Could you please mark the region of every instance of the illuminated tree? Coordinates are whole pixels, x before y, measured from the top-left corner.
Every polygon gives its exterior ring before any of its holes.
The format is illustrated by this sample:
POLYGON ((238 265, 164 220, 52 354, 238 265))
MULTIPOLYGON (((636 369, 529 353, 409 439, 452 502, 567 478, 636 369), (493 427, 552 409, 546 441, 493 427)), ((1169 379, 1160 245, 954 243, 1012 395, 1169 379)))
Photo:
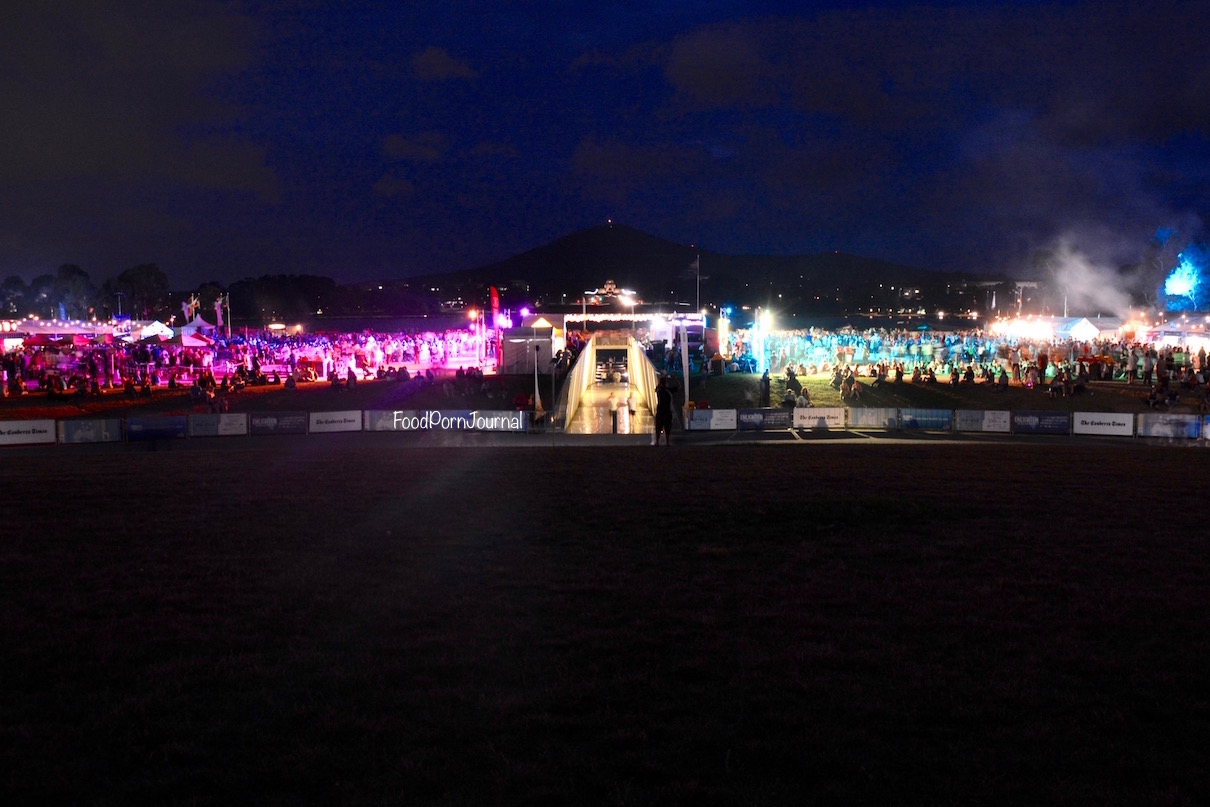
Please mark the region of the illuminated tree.
POLYGON ((1205 246, 1197 243, 1192 243, 1177 256, 1177 265, 1165 278, 1157 294, 1162 301, 1164 308, 1169 311, 1205 311, 1210 300, 1210 295, 1205 278, 1207 266, 1207 250, 1205 246))

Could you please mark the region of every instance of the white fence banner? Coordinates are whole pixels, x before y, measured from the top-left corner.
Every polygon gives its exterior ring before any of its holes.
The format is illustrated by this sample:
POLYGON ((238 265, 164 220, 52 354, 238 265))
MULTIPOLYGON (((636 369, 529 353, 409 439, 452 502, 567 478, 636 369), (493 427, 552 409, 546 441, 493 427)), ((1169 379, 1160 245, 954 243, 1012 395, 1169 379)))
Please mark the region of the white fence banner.
POLYGON ((955 424, 958 431, 1010 433, 1012 417, 1008 410, 957 410, 955 414, 955 424))
POLYGON ((849 429, 897 429, 899 425, 898 414, 898 408, 868 408, 854 407, 849 409, 848 414, 849 429))
POLYGON ((737 410, 731 409, 694 409, 689 412, 687 428, 694 431, 717 430, 736 430, 738 425, 737 410))
POLYGON ((245 436, 249 434, 248 415, 244 413, 223 413, 219 414, 209 414, 189 415, 189 437, 240 436, 245 436))
POLYGON ((1072 415, 1072 429, 1074 434, 1105 436, 1134 436, 1134 419, 1131 414, 1077 412, 1072 415))
POLYGON ((1142 413, 1137 415, 1137 436, 1142 437, 1154 437, 1192 439, 1198 439, 1201 435, 1202 418, 1198 415, 1166 413, 1142 413))
POLYGON ((0 445, 20 445, 50 443, 55 443, 57 438, 56 423, 54 419, 38 420, 0 421, 0 445))
POLYGON ((308 430, 311 433, 320 433, 362 431, 362 414, 360 410, 349 410, 347 411, 325 412, 311 413, 308 430))
POLYGON ((363 430, 368 431, 386 431, 409 430, 405 424, 417 422, 420 413, 416 410, 365 410, 363 414, 363 430))
POLYGON ((63 444, 78 443, 121 442, 123 435, 123 424, 120 418, 103 419, 64 420, 58 421, 58 441, 63 444))
POLYGON ((798 429, 841 430, 845 429, 845 415, 846 409, 842 407, 808 407, 804 408, 795 408, 793 412, 793 428, 798 429))

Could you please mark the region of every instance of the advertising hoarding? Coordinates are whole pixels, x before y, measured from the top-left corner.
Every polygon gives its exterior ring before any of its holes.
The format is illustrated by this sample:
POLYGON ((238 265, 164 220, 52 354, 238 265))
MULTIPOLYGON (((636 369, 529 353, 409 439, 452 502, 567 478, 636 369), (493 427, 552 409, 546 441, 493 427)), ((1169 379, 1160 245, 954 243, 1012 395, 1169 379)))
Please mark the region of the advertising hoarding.
POLYGON ((349 410, 347 411, 323 412, 311 412, 308 428, 309 433, 324 433, 362 431, 362 414, 360 410, 349 410))
POLYGON ((1134 417, 1128 414, 1077 412, 1072 414, 1072 430, 1074 434, 1083 435, 1112 436, 1134 436, 1134 417))
POLYGON ((899 410, 892 408, 871 408, 853 407, 848 410, 848 423, 850 429, 886 429, 890 430, 897 429, 899 425, 899 410))
POLYGON ((807 408, 797 408, 793 410, 793 425, 795 429, 841 430, 845 429, 845 407, 809 407, 807 408))
POLYGON ((900 408, 899 413, 899 420, 900 428, 920 430, 943 430, 948 431, 952 430, 953 420, 953 414, 952 410, 932 409, 900 408))
POLYGON ((127 441, 131 442, 167 439, 182 439, 187 436, 188 428, 188 418, 184 415, 169 415, 165 416, 136 416, 128 417, 126 424, 127 441))
POLYGON ((249 426, 251 435, 298 434, 306 434, 310 417, 307 412, 287 411, 276 412, 252 413, 249 417, 249 426))
POLYGON ((1022 434, 1068 435, 1071 431, 1071 422, 1070 415, 1065 412, 1043 411, 1021 411, 1012 413, 1012 433, 1022 434))
POLYGON ((98 419, 68 420, 58 421, 58 439, 60 443, 67 444, 113 442, 118 442, 122 440, 122 420, 118 418, 111 419, 98 419))
POLYGON ((689 412, 689 420, 687 426, 689 430, 737 430, 737 410, 729 409, 694 409, 689 412))
POLYGON ((0 445, 23 445, 47 443, 54 443, 56 439, 56 425, 54 419, 40 420, 0 421, 0 445))
POLYGON ((190 415, 189 420, 189 437, 244 436, 249 434, 248 421, 248 415, 244 413, 224 413, 222 414, 212 414, 190 415))
POLYGON ((1187 414, 1159 413, 1142 413, 1137 415, 1137 437, 1153 437, 1191 439, 1198 439, 1202 434, 1202 416, 1187 414))
POLYGON ((955 414, 955 424, 957 431, 1007 433, 1011 432, 1011 413, 1006 410, 957 410, 955 414))

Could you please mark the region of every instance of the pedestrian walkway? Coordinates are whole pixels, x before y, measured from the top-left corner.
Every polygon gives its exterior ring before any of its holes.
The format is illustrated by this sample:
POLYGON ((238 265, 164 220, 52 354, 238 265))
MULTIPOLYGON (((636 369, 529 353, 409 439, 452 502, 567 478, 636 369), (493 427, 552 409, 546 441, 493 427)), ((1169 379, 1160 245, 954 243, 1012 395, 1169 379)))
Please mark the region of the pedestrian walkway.
POLYGON ((626 405, 626 400, 630 387, 628 383, 606 382, 595 382, 583 395, 571 423, 567 425, 565 432, 573 434, 610 434, 612 429, 609 400, 610 393, 614 394, 618 402, 618 434, 649 434, 654 431, 654 417, 650 412, 644 411, 640 402, 634 417, 630 418, 626 405))

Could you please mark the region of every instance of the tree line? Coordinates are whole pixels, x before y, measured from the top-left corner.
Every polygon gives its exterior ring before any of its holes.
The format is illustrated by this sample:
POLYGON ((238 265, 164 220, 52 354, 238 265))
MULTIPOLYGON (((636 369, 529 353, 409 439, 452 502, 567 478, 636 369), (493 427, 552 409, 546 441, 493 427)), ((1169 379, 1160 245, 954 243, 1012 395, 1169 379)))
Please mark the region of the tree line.
POLYGON ((213 324, 216 320, 215 303, 223 301, 223 318, 250 324, 266 324, 272 321, 302 321, 318 316, 395 316, 436 313, 439 309, 438 296, 425 287, 416 289, 408 281, 339 285, 331 278, 306 275, 271 275, 245 279, 226 285, 213 280, 188 290, 172 290, 167 275, 155 264, 139 264, 97 284, 86 271, 73 264, 63 264, 53 273, 40 274, 27 284, 21 276, 11 275, 0 284, 0 318, 19 319, 32 315, 41 319, 109 321, 114 318, 183 322, 182 303, 196 297, 199 315, 213 324))

